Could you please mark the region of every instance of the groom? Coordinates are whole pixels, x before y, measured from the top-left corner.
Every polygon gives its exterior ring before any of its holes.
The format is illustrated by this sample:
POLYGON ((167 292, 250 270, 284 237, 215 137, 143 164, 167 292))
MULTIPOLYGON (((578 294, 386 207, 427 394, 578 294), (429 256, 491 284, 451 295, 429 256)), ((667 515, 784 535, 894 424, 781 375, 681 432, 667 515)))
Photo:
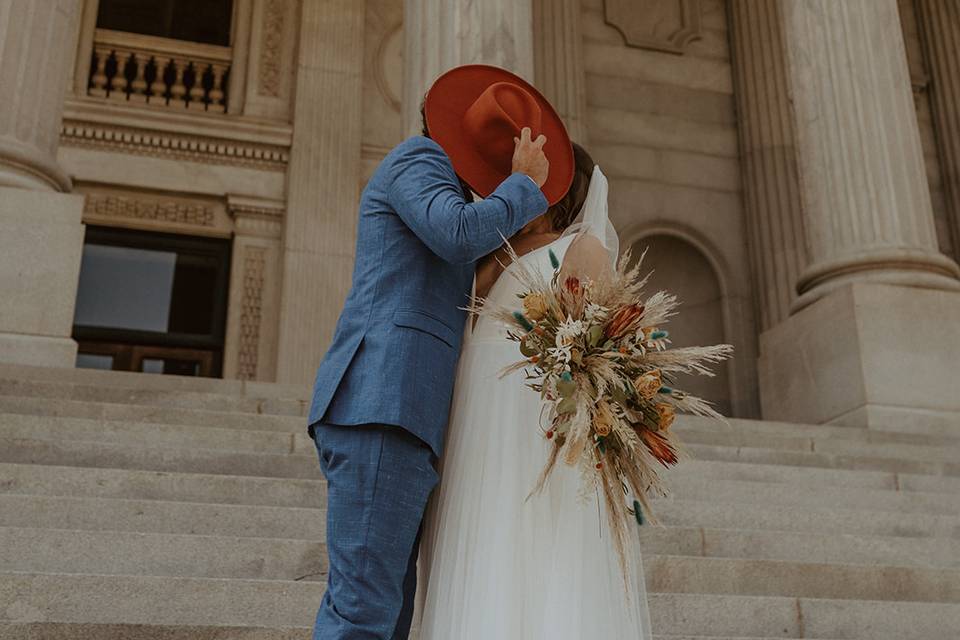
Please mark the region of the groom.
POLYGON ((314 640, 397 640, 407 638, 412 620, 420 530, 427 498, 439 479, 434 466, 443 444, 465 316, 476 260, 492 251, 564 195, 572 179, 573 159, 570 142, 558 116, 538 91, 518 77, 500 68, 472 65, 454 69, 437 79, 424 100, 424 120, 430 137, 414 137, 398 145, 383 160, 363 191, 360 204, 353 282, 329 349, 318 370, 308 423, 328 485, 327 530, 329 573, 327 590, 316 618, 314 640), (484 198, 474 203, 462 183, 484 198))

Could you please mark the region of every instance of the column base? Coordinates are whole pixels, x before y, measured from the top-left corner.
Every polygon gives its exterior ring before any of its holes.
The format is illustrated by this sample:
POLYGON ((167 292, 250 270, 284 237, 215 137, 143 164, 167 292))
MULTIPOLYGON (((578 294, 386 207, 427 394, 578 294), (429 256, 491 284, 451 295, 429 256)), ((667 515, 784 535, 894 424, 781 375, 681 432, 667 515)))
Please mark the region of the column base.
POLYGON ((951 320, 960 317, 960 293, 889 285, 856 283, 831 292, 760 336, 759 372, 762 415, 765 419, 811 423, 829 423, 903 430, 953 428, 960 434, 960 395, 957 391, 956 363, 960 361, 960 324, 951 320))
POLYGON ((0 363, 71 368, 75 367, 78 345, 73 339, 33 335, 2 333, 0 337, 0 363))
POLYGON ((2 304, 0 315, 0 361, 55 366, 75 366, 76 344, 71 337, 84 233, 82 218, 84 198, 78 195, 0 187, 0 297, 2 304))

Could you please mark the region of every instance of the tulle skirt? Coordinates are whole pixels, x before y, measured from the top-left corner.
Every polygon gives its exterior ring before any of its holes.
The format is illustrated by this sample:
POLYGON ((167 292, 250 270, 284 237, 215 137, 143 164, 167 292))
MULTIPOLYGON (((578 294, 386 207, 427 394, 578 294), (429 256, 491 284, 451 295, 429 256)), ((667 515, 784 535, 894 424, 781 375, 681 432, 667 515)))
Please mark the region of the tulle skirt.
POLYGON ((517 344, 501 340, 468 341, 461 356, 440 482, 427 513, 421 555, 421 640, 652 640, 638 544, 632 544, 626 581, 608 531, 604 506, 597 494, 584 495, 580 470, 558 462, 543 492, 529 497, 553 445, 542 436, 540 396, 524 385, 522 371, 498 380, 498 371, 518 358, 517 344))

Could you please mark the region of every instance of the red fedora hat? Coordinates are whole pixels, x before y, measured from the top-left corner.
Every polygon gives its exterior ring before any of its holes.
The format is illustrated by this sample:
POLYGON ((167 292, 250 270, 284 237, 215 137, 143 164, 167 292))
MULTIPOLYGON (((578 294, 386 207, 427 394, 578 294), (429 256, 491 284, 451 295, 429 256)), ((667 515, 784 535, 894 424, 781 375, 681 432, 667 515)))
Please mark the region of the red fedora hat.
POLYGON ((450 70, 436 80, 425 97, 424 112, 429 134, 447 153, 458 175, 480 196, 487 197, 511 174, 515 137, 519 137, 522 127, 531 127, 533 140, 542 133, 548 139, 543 150, 550 164, 548 178, 541 190, 551 205, 559 201, 569 189, 574 171, 574 158, 570 140, 562 121, 548 101, 531 85, 518 76, 498 67, 483 65, 465 65, 450 70))

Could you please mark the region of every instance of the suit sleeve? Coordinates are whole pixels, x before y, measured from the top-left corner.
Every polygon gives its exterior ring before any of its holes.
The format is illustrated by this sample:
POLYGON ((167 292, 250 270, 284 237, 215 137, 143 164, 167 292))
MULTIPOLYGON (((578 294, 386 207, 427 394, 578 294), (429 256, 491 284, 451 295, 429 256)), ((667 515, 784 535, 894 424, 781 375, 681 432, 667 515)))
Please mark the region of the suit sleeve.
POLYGON ((420 143, 412 143, 398 155, 393 168, 393 179, 388 189, 388 201, 403 221, 431 250, 445 261, 456 264, 470 263, 502 246, 504 236, 509 238, 534 218, 546 211, 548 204, 542 192, 527 175, 516 173, 504 180, 490 196, 479 202, 469 203, 465 201, 449 158, 435 142, 425 139, 420 143))

